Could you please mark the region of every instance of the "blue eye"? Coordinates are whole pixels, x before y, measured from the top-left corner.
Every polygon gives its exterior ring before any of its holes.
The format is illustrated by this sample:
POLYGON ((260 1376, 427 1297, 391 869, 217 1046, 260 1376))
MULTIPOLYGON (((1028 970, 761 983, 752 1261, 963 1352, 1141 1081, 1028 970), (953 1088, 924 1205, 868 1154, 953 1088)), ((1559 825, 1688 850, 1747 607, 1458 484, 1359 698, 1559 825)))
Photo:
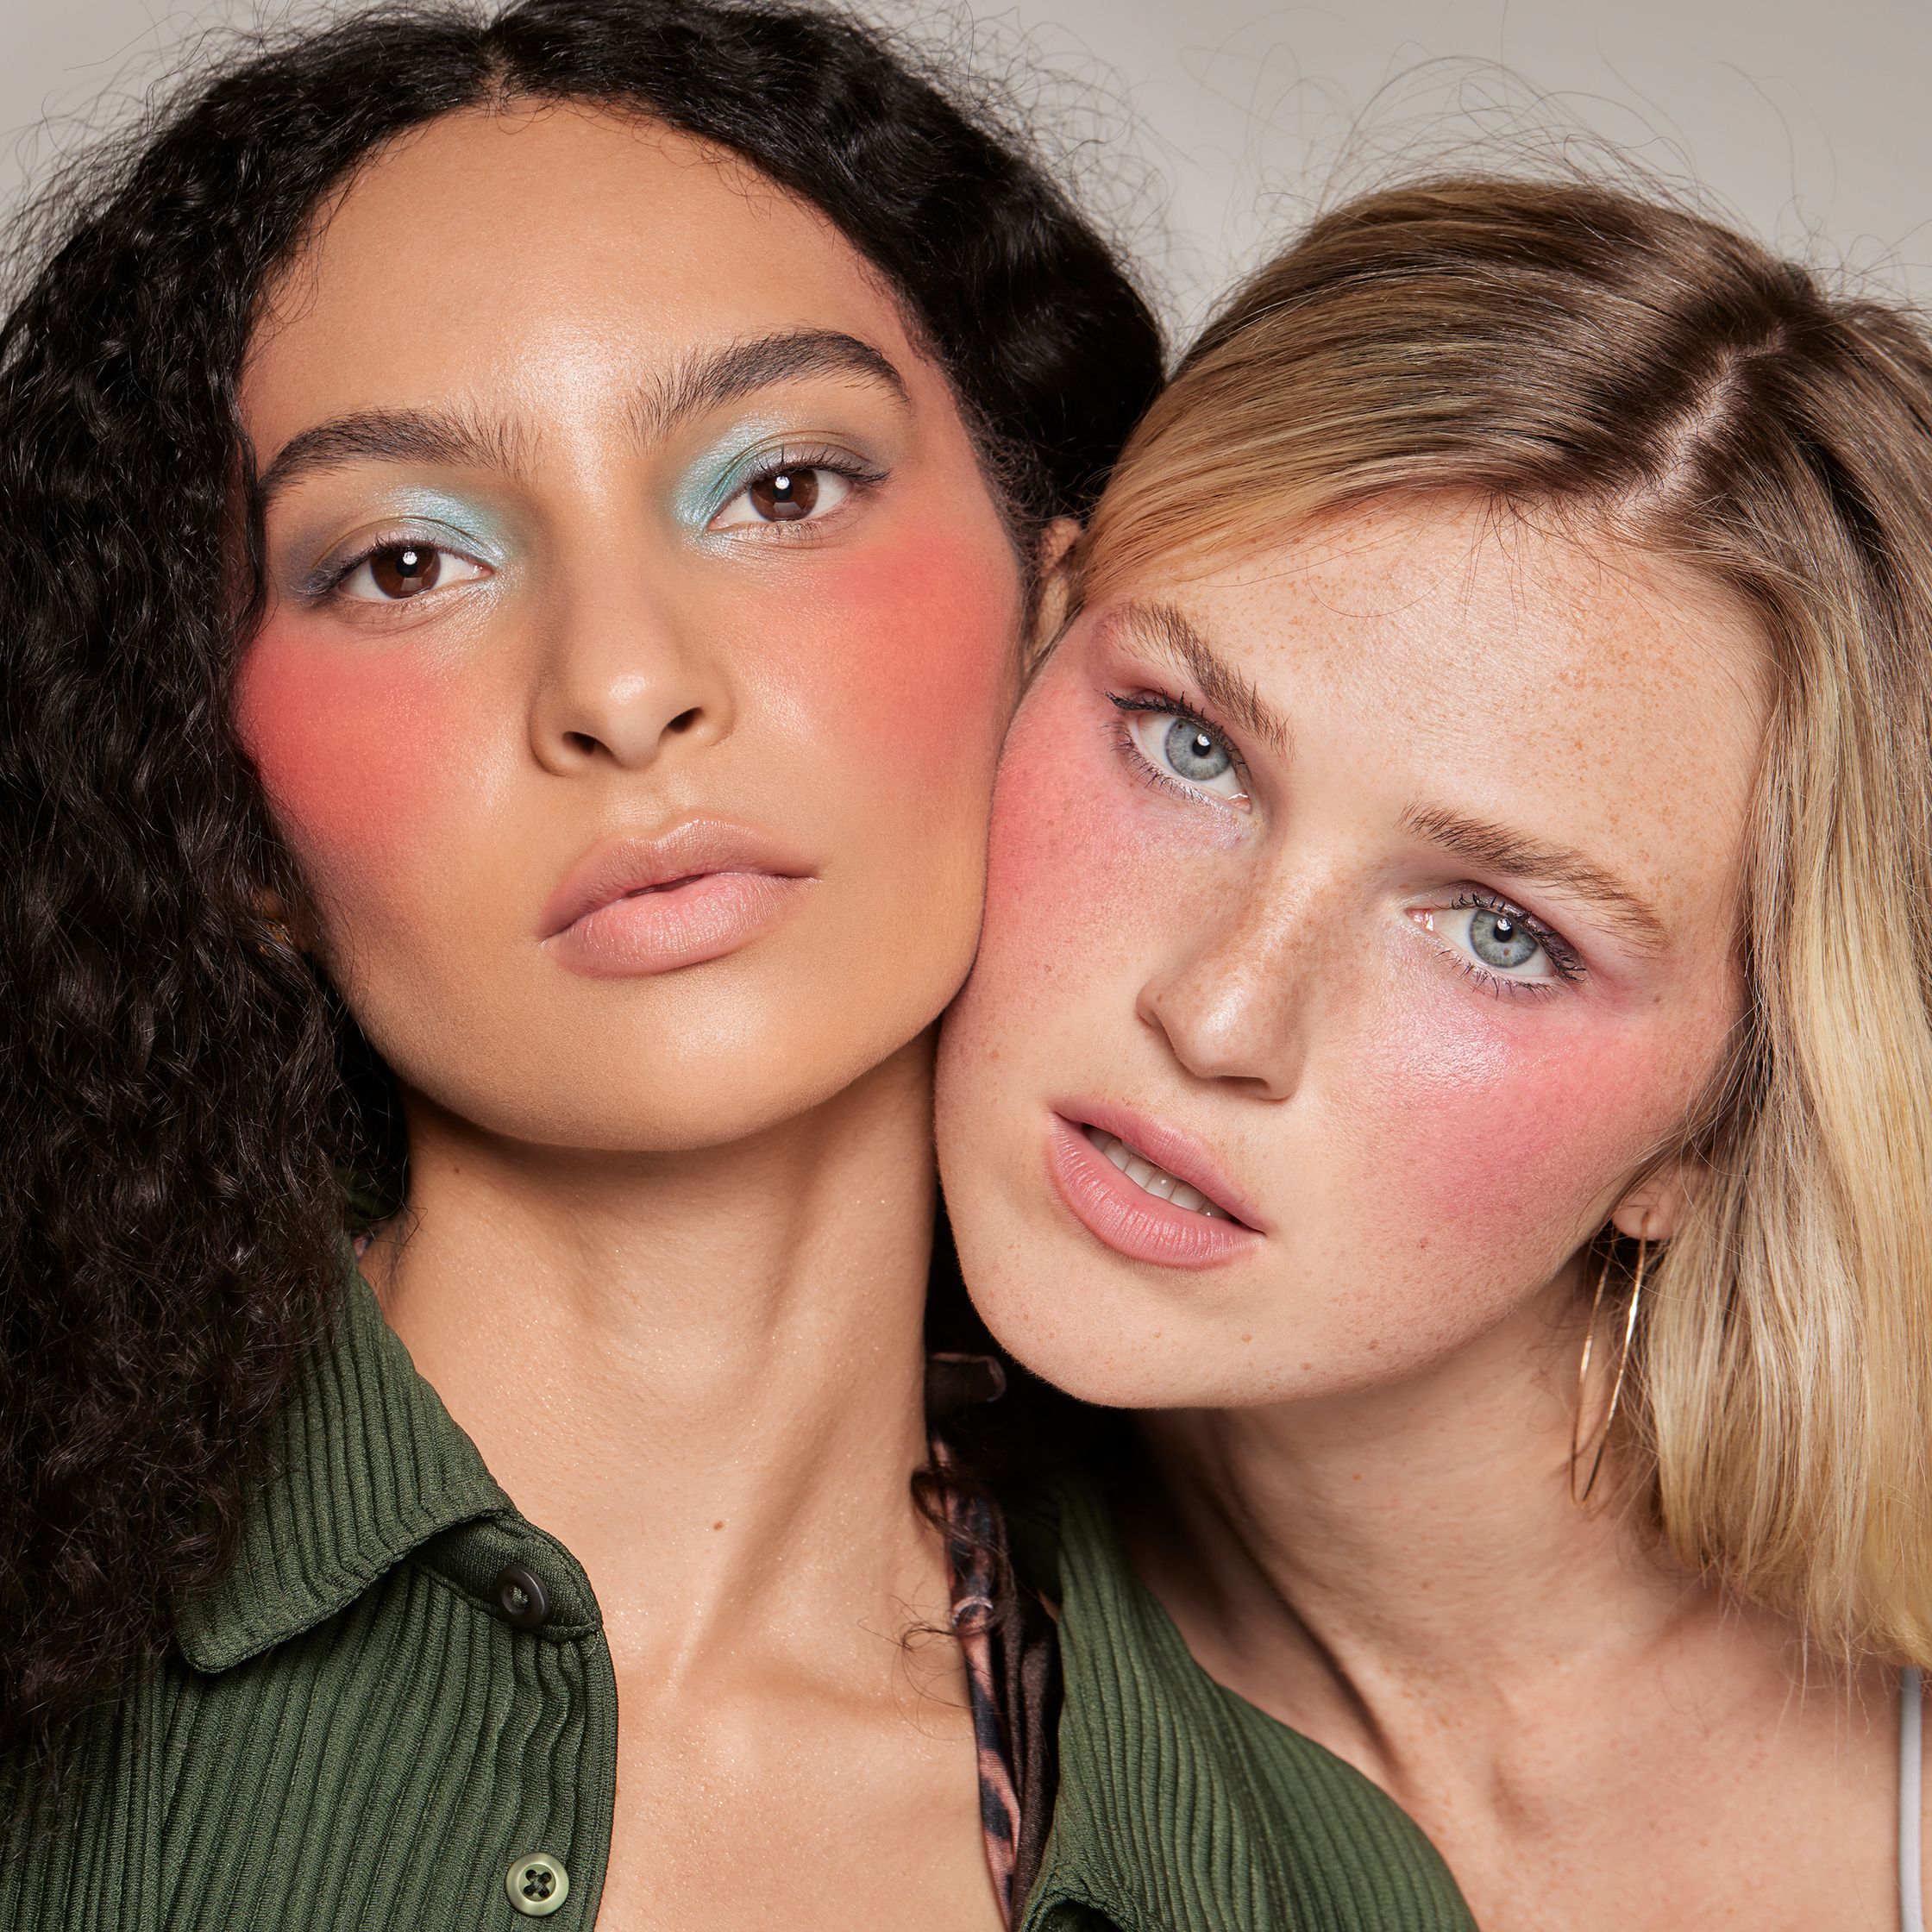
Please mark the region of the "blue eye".
POLYGON ((1115 698, 1113 702, 1126 713, 1127 737, 1140 762, 1164 784, 1245 807, 1249 803, 1233 748, 1224 737, 1197 718, 1143 701, 1115 698))
POLYGON ((1494 988, 1508 988, 1527 992, 1546 992, 1584 976, 1582 963, 1560 937, 1508 903, 1465 893, 1450 904, 1414 907, 1409 916, 1444 943, 1464 969, 1494 988))
POLYGON ((1228 748, 1207 730, 1186 718, 1173 718, 1163 740, 1163 754, 1170 768, 1179 776, 1195 785, 1207 786, 1233 768, 1233 756, 1228 748))
POLYGON ((1471 949, 1484 964, 1499 970, 1512 971, 1531 963, 1543 950, 1540 941, 1510 914, 1488 907, 1472 909, 1466 936, 1471 949))

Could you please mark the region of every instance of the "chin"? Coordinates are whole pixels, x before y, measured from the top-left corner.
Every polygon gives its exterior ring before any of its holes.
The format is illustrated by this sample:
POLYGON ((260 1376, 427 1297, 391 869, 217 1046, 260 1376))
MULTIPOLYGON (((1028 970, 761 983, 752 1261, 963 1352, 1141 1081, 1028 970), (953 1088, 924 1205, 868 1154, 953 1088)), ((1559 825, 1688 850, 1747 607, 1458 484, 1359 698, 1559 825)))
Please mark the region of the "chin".
POLYGON ((433 1065, 390 1063, 408 1086, 446 1113, 489 1135, 529 1146, 596 1154, 677 1154, 744 1143, 806 1115, 873 1076, 924 1079, 929 1020, 915 1011, 904 1016, 902 1038, 888 1015, 867 1014, 868 1026, 841 1031, 782 1013, 755 1025, 708 1031, 605 1025, 586 1036, 575 1028, 536 1053, 525 1043, 482 1043, 463 1056, 440 1054, 433 1065))
POLYGON ((1104 1255, 1068 1255, 1063 1242, 1024 1231, 993 1233, 977 1220, 969 1201, 951 1205, 952 1226, 964 1279, 976 1309, 1001 1347, 1031 1372, 1076 1399, 1100 1407, 1120 1408, 1184 1408, 1218 1402, 1223 1398, 1214 1379, 1194 1372, 1215 1358, 1217 1322, 1186 1308, 1187 1286, 1165 1295, 1138 1279, 1138 1271, 1112 1267, 1104 1255))

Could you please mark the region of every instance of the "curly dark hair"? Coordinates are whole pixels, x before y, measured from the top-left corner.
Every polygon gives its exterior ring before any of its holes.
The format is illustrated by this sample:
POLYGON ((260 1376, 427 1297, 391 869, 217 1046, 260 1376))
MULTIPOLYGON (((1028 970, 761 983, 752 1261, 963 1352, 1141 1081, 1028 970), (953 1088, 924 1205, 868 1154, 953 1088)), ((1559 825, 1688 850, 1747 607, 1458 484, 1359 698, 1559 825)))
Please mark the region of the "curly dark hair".
POLYGON ((1000 489, 1023 555, 1049 518, 1083 512, 1161 377, 1157 328, 1109 248, 1016 137, 959 103, 869 31, 833 13, 725 0, 529 0, 489 16, 457 4, 372 11, 267 47, 197 84, 136 139, 90 161, 0 334, 0 1741, 32 1748, 167 1636, 170 1597, 217 1574, 239 1527, 252 1445, 279 1407, 334 1300, 347 1208, 345 1176, 394 1165, 380 1063, 267 909, 303 895, 229 718, 231 671, 259 606, 235 402, 237 375, 260 295, 328 193, 397 134, 450 111, 512 98, 607 103, 728 148, 822 211, 887 278, 953 386, 1000 489))

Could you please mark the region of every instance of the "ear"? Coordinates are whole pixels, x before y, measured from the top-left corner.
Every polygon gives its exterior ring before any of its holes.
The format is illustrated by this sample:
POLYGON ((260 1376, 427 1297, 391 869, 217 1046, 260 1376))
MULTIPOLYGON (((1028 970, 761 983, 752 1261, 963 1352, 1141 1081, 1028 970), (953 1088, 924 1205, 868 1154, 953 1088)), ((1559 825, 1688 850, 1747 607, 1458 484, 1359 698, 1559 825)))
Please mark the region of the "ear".
POLYGON ((314 950, 304 923, 298 919, 280 894, 271 888, 260 888, 253 894, 254 910, 275 938, 293 951, 307 954, 314 950))
POLYGON ((1626 1238, 1655 1243, 1669 1239, 1682 1225, 1691 1203, 1689 1171, 1684 1162, 1672 1160, 1651 1170, 1618 1201, 1610 1216, 1613 1226, 1626 1238))
POLYGON ((1036 555, 1036 589, 1026 657, 1029 667, 1036 667, 1058 637, 1066 623, 1071 606, 1075 586, 1070 562, 1082 527, 1073 518, 1063 517, 1052 519, 1041 532, 1036 555))

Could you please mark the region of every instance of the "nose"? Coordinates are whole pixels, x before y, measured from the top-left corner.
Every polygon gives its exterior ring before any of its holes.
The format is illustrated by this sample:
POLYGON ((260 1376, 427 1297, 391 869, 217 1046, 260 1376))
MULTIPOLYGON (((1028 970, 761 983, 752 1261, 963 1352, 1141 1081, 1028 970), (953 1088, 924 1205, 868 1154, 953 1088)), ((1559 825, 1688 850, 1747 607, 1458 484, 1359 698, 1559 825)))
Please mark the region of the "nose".
POLYGON ((1309 1013, 1317 993, 1317 970, 1311 928, 1320 922, 1310 893, 1275 891, 1259 881, 1217 907, 1207 908, 1186 927, 1182 946, 1145 982, 1138 1001, 1138 1018, 1164 1035, 1175 1057, 1200 1080, 1237 1083, 1260 1099, 1286 1100, 1295 1093, 1303 1070, 1309 1013))
POLYGON ((607 765, 630 770, 650 766, 674 743, 694 749, 728 735, 733 718, 732 693, 718 642, 638 575, 627 583, 606 566, 601 586, 555 601, 533 692, 530 724, 533 752, 544 768, 561 775, 607 765))

